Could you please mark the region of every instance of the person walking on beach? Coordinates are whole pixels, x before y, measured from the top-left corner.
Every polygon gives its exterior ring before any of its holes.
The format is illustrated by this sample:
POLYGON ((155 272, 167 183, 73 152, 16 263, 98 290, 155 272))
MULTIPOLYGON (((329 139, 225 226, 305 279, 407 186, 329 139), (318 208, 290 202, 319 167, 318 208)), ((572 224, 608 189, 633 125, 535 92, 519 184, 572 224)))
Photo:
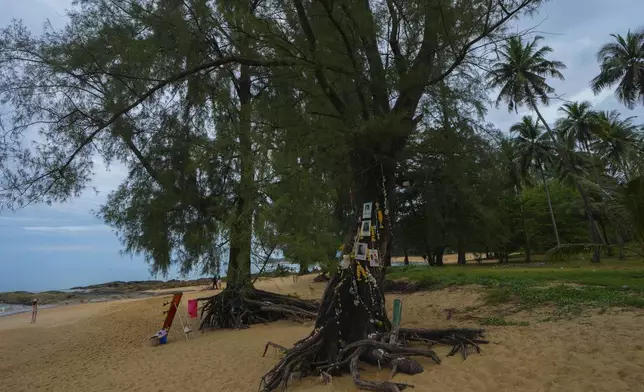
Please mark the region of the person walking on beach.
POLYGON ((37 314, 38 310, 38 299, 33 299, 32 302, 32 314, 31 323, 35 323, 36 321, 37 314))
POLYGON ((213 278, 213 290, 215 290, 219 289, 219 278, 218 274, 215 274, 213 278))

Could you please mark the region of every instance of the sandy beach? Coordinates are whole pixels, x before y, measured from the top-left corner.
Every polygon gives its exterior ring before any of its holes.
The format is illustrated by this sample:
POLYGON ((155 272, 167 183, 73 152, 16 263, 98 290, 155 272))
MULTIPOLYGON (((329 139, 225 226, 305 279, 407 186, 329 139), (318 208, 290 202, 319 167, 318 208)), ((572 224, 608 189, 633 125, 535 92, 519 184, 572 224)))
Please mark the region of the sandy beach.
MULTIPOLYGON (((74 305, 42 310, 35 325, 29 324, 29 313, 0 318, 0 391, 141 391, 145 392, 180 391, 256 391, 260 378, 278 359, 271 349, 265 358, 260 357, 267 339, 288 346, 311 331, 312 323, 279 322, 239 331, 196 332, 187 342, 176 318, 167 345, 153 347, 147 338, 159 329, 163 321, 163 304, 169 296, 74 305)), ((528 327, 508 326, 487 328, 490 342, 481 355, 473 354, 464 361, 459 357, 445 357, 448 348, 437 348, 438 354, 446 360, 439 366, 422 360, 426 372, 415 376, 396 375, 397 380, 414 384, 416 391, 559 391, 576 392, 599 391, 644 391, 644 337, 641 332, 644 311, 599 312, 565 321, 531 323, 528 327)), ((403 325, 419 327, 477 326, 465 309, 481 302, 475 289, 462 287, 439 291, 387 296, 389 305, 396 296, 404 300, 403 325), (451 321, 446 320, 444 309, 458 309, 451 321)), ((312 276, 304 276, 296 284, 291 277, 258 281, 257 286, 263 289, 285 293, 296 293, 304 298, 320 298, 325 283, 311 283, 312 276)), ((350 377, 336 377, 329 386, 314 378, 292 383, 288 391, 332 392, 355 391, 350 377)), ((387 378, 388 370, 381 371, 365 366, 364 379, 387 378)), ((185 299, 205 296, 214 292, 199 290, 185 293, 185 299)), ((519 315, 527 320, 537 321, 538 314, 519 315)))

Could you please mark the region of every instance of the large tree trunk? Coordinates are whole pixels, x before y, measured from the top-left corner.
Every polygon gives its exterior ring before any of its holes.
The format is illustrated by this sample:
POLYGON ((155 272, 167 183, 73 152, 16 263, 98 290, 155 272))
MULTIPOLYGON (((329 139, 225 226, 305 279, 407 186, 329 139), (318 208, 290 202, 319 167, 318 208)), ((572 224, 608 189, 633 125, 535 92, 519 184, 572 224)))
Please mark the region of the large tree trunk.
POLYGON ((236 218, 232 225, 230 232, 230 247, 227 280, 227 288, 238 289, 251 285, 250 274, 252 234, 252 220, 254 208, 254 162, 252 150, 251 125, 251 78, 249 66, 242 66, 238 82, 239 88, 238 92, 240 104, 239 119, 239 155, 240 177, 237 199, 236 218))
POLYGON ((438 247, 434 249, 435 260, 434 264, 437 266, 444 266, 443 259, 445 248, 444 246, 440 246, 442 247, 438 247))
POLYGON ((226 289, 213 297, 199 299, 207 302, 203 308, 200 329, 235 328, 235 329, 246 328, 252 324, 282 319, 292 319, 298 321, 315 318, 319 303, 312 301, 304 301, 294 297, 261 291, 254 288, 251 279, 251 253, 253 226, 253 215, 256 201, 254 176, 255 170, 255 162, 253 154, 252 126, 251 119, 252 112, 251 73, 248 66, 241 66, 240 75, 237 82, 240 105, 238 134, 239 138, 239 165, 240 169, 238 191, 236 201, 235 218, 230 230, 230 245, 226 289))
POLYGON ((458 239, 457 248, 457 264, 461 265, 465 265, 466 263, 466 259, 465 250, 461 239, 458 239))
POLYGON ((438 361, 436 355, 430 351, 403 347, 395 344, 396 338, 410 341, 428 339, 449 344, 460 344, 476 343, 481 331, 475 330, 457 330, 462 332, 400 329, 392 338, 392 326, 386 313, 384 292, 382 288, 386 263, 390 255, 392 239, 391 226, 392 214, 384 214, 384 227, 362 237, 361 232, 365 221, 376 222, 376 211, 372 210, 363 215, 363 203, 378 203, 385 210, 392 211, 389 197, 393 192, 394 169, 373 161, 362 162, 354 160, 354 172, 362 174, 353 181, 357 187, 353 189, 356 217, 345 239, 343 260, 326 287, 317 315, 315 326, 310 335, 296 343, 294 347, 288 350, 273 343, 266 344, 284 350, 285 354, 278 364, 263 377, 260 390, 266 392, 273 391, 288 383, 293 373, 297 372, 302 376, 313 374, 326 376, 339 374, 343 370, 350 370, 359 387, 375 391, 397 391, 405 385, 392 382, 376 383, 360 379, 357 366, 358 359, 375 365, 394 366, 399 372, 414 374, 423 370, 419 363, 403 356, 409 354, 426 356, 438 361), (371 251, 378 251, 378 265, 371 266, 368 260, 360 260, 364 244, 371 251), (359 170, 364 167, 371 168, 367 170, 359 170))
POLYGON ((555 217, 553 209, 549 190, 544 171, 543 167, 541 163, 539 163, 539 167, 543 182, 550 214, 554 232, 556 240, 557 246, 560 246, 561 244, 555 217))
MULTIPOLYGON (((583 202, 586 215, 588 220, 589 226, 589 234, 591 238, 592 243, 596 245, 602 244, 601 236, 598 229, 590 208, 590 202, 588 196, 586 192, 576 180, 575 185, 581 197, 583 202)), ((599 246, 594 246, 593 253, 591 258, 591 262, 595 263, 599 263, 601 258, 600 254, 600 250, 599 246)))

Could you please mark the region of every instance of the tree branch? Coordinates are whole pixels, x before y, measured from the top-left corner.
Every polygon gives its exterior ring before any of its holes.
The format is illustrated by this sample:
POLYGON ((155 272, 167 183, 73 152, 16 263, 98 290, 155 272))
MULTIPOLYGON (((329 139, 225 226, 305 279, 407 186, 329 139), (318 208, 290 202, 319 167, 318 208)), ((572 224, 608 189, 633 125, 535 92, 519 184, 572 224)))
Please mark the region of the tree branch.
POLYGON ((392 25, 391 30, 389 37, 389 44, 392 50, 394 58, 394 64, 396 68, 399 75, 400 76, 404 75, 406 71, 406 67, 405 60, 402 54, 399 41, 399 22, 398 14, 396 10, 396 6, 394 4, 394 0, 387 0, 387 4, 391 17, 392 21, 392 25))
POLYGON ((86 146, 90 145, 95 138, 104 130, 116 122, 122 116, 138 106, 158 91, 169 85, 180 81, 194 74, 212 69, 230 63, 237 63, 252 66, 288 66, 296 64, 291 60, 277 60, 257 59, 232 56, 218 59, 200 65, 191 69, 178 73, 171 77, 156 84, 144 94, 139 95, 139 98, 114 114, 86 137, 62 165, 54 168, 33 179, 29 182, 36 182, 44 178, 49 177, 57 173, 61 173, 72 164, 74 160, 86 146))
MULTIPOLYGON (((325 95, 326 95, 340 115, 344 117, 346 113, 346 106, 337 93, 330 85, 324 74, 323 69, 320 65, 316 63, 315 72, 316 78, 325 95)), ((307 40, 309 43, 313 60, 317 63, 317 41, 305 11, 302 0, 294 0, 294 3, 299 20, 302 28, 307 40)))

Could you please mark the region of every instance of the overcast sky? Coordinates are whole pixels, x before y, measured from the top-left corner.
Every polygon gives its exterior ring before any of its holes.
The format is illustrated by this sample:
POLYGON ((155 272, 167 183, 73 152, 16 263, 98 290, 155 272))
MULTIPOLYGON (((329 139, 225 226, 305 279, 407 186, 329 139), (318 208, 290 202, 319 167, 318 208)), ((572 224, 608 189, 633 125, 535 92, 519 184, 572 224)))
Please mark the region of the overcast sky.
MULTIPOLYGON (((102 165, 97 168, 94 185, 100 193, 87 192, 81 197, 68 204, 51 206, 31 206, 16 213, 0 212, 0 291, 57 289, 112 280, 143 280, 149 278, 148 267, 141 258, 121 257, 118 251, 122 248, 114 233, 91 214, 105 199, 107 193, 118 185, 124 176, 123 168, 113 167, 110 172, 102 165)), ((589 100, 599 109, 618 109, 626 116, 638 115, 644 117, 643 109, 631 111, 617 103, 611 92, 604 92, 597 96, 593 95, 588 86, 590 81, 598 72, 595 55, 599 47, 609 40, 609 33, 625 34, 627 30, 644 26, 644 0, 551 0, 532 19, 524 18, 519 23, 518 30, 539 25, 537 29, 545 36, 545 43, 554 49, 553 58, 564 62, 568 68, 564 71, 565 81, 550 81, 558 95, 568 100, 589 100)), ((13 19, 22 19, 33 32, 40 31, 45 20, 49 19, 56 28, 65 24, 65 9, 72 4, 67 0, 0 0, 0 26, 5 26, 13 19)), ((509 113, 503 106, 499 109, 491 108, 487 119, 502 130, 506 130, 525 113, 509 113)), ((548 121, 555 120, 561 101, 541 110, 548 121)))

